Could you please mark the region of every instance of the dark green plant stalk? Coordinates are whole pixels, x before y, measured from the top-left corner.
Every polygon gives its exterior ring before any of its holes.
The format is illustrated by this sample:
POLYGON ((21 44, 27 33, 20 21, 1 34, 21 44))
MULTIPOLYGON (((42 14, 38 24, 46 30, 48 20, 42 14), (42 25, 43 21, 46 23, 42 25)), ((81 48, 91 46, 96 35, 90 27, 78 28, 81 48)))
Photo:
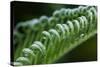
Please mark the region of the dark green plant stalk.
MULTIPOLYGON (((22 27, 22 31, 17 31, 21 33, 24 32, 23 34, 31 33, 34 33, 30 35, 29 34, 29 38, 26 38, 27 44, 22 47, 19 46, 17 52, 18 52, 22 55, 18 55, 18 58, 13 62, 15 62, 14 65, 21 65, 38 64, 52 63, 54 62, 66 53, 67 53, 85 41, 89 38, 96 34, 97 19, 96 8, 92 6, 84 6, 86 7, 80 6, 79 8, 71 9, 64 9, 64 8, 60 10, 55 11, 51 17, 49 18, 45 16, 40 17, 39 22, 38 20, 33 22, 26 22, 23 28, 23 24, 25 23, 22 23, 22 26, 19 27, 22 27), (34 32, 38 31, 37 32, 37 34, 35 37, 34 32), (33 44, 31 38, 34 37, 33 40, 34 41, 33 44), (21 53, 19 50, 19 49, 23 51, 21 53), (28 31, 33 31, 31 32, 29 33, 29 32, 28 31), (27 31, 25 30, 27 29, 27 31)), ((17 28, 19 28, 18 25, 17 28)), ((17 55, 16 52, 15 54, 17 55)), ((23 43, 25 43, 24 41, 23 43)))

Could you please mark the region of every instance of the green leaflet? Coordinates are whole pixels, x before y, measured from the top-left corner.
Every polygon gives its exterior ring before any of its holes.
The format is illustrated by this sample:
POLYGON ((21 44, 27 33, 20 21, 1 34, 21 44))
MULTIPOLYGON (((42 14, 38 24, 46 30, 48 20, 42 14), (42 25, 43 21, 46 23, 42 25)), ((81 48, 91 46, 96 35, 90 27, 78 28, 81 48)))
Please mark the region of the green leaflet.
POLYGON ((68 25, 64 24, 62 24, 63 27, 66 33, 65 32, 66 37, 69 37, 70 35, 70 33, 68 25))
POLYGON ((31 63, 29 59, 25 57, 20 57, 16 59, 16 62, 20 62, 25 65, 30 64, 31 64, 31 63))
POLYGON ((41 49, 44 56, 45 52, 45 48, 46 49, 44 45, 39 41, 35 41, 34 44, 38 45, 41 49))
POLYGON ((71 35, 75 34, 74 33, 74 27, 72 22, 71 21, 67 21, 66 23, 70 29, 71 35))
POLYGON ((27 48, 24 48, 22 52, 23 52, 23 55, 27 57, 29 54, 34 57, 35 55, 33 51, 27 48))
POLYGON ((74 26, 75 28, 75 32, 78 34, 80 30, 80 25, 78 21, 77 20, 73 20, 73 25, 76 25, 74 26))
POLYGON ((64 29, 61 24, 57 24, 56 26, 56 30, 59 32, 61 38, 63 39, 65 35, 65 33, 64 29))
POLYGON ((21 66, 24 65, 20 62, 14 62, 13 65, 16 66, 21 66))
POLYGON ((55 37, 58 39, 58 43, 60 41, 60 37, 58 32, 56 30, 52 29, 51 29, 48 31, 52 34, 50 35, 54 35, 52 36, 55 37))

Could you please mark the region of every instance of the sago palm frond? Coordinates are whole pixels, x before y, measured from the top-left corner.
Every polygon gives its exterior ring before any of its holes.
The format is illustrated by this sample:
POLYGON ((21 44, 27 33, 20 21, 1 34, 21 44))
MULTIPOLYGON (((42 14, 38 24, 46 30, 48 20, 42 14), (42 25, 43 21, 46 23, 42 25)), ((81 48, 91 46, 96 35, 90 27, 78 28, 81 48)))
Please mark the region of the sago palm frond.
POLYGON ((50 17, 45 16, 41 16, 39 19, 35 19, 28 21, 19 23, 16 27, 16 31, 14 31, 14 46, 18 47, 13 50, 15 50, 14 57, 14 65, 25 65, 42 64, 47 64, 55 62, 58 59, 66 53, 67 53, 82 43, 88 39, 92 36, 96 34, 97 26, 97 12, 96 7, 92 6, 80 6, 80 7, 73 9, 69 9, 63 8, 59 10, 54 11, 53 15, 50 17))

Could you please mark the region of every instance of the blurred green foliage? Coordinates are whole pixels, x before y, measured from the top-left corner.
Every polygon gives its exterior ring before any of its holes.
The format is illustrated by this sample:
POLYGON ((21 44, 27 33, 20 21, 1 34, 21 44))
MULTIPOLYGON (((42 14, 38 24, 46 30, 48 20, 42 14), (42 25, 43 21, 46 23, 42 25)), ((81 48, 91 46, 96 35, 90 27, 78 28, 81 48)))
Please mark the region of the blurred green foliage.
POLYGON ((70 4, 68 5, 64 4, 66 5, 62 4, 57 4, 53 3, 55 4, 51 3, 45 3, 33 2, 35 3, 29 2, 30 3, 22 2, 16 2, 12 4, 13 7, 12 8, 14 15, 14 21, 13 19, 15 27, 17 23, 18 24, 20 21, 25 21, 30 20, 34 18, 38 18, 43 15, 45 15, 49 17, 53 14, 50 13, 52 13, 56 10, 58 10, 62 8, 62 7, 65 8, 75 8, 79 6, 80 5, 74 5, 74 6, 70 4))

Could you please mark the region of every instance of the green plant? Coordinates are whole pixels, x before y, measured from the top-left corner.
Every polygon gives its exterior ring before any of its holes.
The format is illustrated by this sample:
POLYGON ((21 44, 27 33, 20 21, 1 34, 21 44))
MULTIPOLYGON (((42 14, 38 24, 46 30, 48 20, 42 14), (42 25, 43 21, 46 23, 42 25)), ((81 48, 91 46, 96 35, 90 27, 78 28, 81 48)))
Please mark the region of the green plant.
POLYGON ((14 46, 18 47, 15 49, 14 58, 14 65, 24 65, 39 64, 43 64, 47 63, 47 64, 55 62, 58 59, 66 53, 67 53, 85 41, 92 36, 96 34, 97 26, 97 12, 96 7, 92 6, 80 6, 80 7, 73 9, 67 9, 63 8, 60 10, 58 10, 54 11, 53 15, 50 17, 45 16, 41 16, 40 19, 32 19, 34 20, 19 23, 16 27, 16 31, 14 31, 14 46))

